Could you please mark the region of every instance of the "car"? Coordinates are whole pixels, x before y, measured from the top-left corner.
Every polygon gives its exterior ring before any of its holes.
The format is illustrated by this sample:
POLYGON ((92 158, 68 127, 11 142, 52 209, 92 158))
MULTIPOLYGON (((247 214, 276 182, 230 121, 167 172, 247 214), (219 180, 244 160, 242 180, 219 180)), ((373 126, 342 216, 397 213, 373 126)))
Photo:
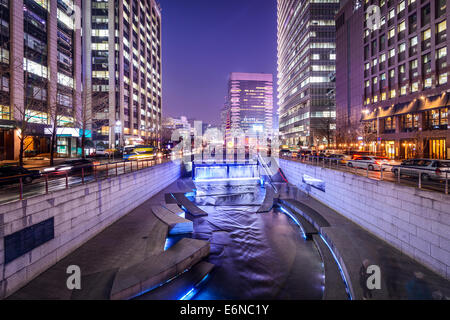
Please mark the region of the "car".
POLYGON ((377 170, 379 171, 382 167, 384 171, 385 170, 389 168, 393 165, 388 158, 384 157, 374 156, 359 156, 347 161, 347 166, 351 168, 358 168, 367 169, 371 171, 377 170))
POLYGON ((351 160, 351 156, 346 155, 342 154, 330 154, 325 158, 325 162, 327 163, 331 162, 333 164, 347 164, 348 161, 351 160))
POLYGON ((4 167, 0 167, 0 184, 11 184, 20 182, 20 178, 22 178, 22 182, 26 184, 32 183, 33 180, 41 177, 40 170, 30 170, 25 168, 21 166, 6 166, 4 167))
POLYGON ((62 175, 67 173, 69 174, 80 173, 84 170, 84 173, 92 172, 94 165, 93 161, 88 159, 75 159, 73 160, 68 160, 57 166, 46 168, 42 170, 42 174, 55 175, 62 175))
POLYGON ((421 177, 422 181, 435 180, 444 180, 450 178, 450 160, 423 159, 410 159, 408 160, 404 160, 400 165, 396 165, 392 167, 391 171, 398 177, 398 174, 407 176, 412 177, 421 177))
POLYGON ((280 150, 279 156, 284 157, 290 157, 291 155, 291 151, 288 149, 284 149, 280 150))

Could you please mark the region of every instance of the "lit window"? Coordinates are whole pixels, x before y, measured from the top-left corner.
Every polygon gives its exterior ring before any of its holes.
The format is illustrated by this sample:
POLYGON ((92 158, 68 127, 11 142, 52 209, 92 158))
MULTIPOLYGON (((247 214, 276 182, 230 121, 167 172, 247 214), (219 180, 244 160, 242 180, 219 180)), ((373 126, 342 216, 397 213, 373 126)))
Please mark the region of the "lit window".
POLYGON ((428 30, 423 31, 422 36, 423 40, 422 38, 423 41, 427 40, 431 38, 431 29, 426 29, 428 30))
POLYGON ((388 35, 388 39, 390 39, 394 37, 395 35, 395 28, 393 28, 389 30, 388 35))
POLYGON ((401 53, 405 51, 406 49, 406 45, 405 43, 401 43, 399 46, 399 53, 401 53))
POLYGON ((446 31, 446 20, 443 21, 437 25, 437 33, 440 33, 446 31))
POLYGON ((399 5, 398 6, 398 11, 399 13, 405 9, 405 1, 401 1, 399 5))
POLYGON ((426 78, 424 82, 424 87, 427 88, 431 88, 432 84, 432 79, 430 78, 426 78))
POLYGON ((382 54, 380 57, 380 63, 384 62, 386 59, 386 54, 382 54))
POLYGON ((412 82, 411 88, 411 92, 413 93, 418 91, 419 87, 419 86, 418 82, 414 82, 413 84, 412 82))
POLYGON ((439 80, 438 78, 439 84, 440 85, 442 85, 447 83, 447 73, 442 73, 444 74, 439 75, 439 80))
POLYGON ((447 47, 443 47, 443 48, 437 50, 436 55, 436 59, 438 59, 443 58, 447 56, 447 47))
POLYGON ((405 30, 406 28, 406 24, 404 19, 403 21, 399 23, 398 28, 398 32, 401 32, 405 30))

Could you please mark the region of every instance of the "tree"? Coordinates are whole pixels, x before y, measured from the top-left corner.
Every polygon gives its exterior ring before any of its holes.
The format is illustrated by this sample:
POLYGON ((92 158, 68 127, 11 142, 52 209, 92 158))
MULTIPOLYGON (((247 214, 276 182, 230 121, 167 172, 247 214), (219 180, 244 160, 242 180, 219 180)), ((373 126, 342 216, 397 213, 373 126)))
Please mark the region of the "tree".
POLYGON ((319 121, 319 125, 317 131, 316 129, 316 134, 315 138, 316 138, 318 142, 323 141, 325 137, 327 147, 333 142, 335 134, 335 130, 333 128, 332 130, 332 125, 336 123, 335 122, 334 118, 333 118, 327 117, 329 118, 320 118, 319 121))
POLYGON ((11 75, 11 73, 17 71, 18 69, 23 70, 23 79, 15 79, 17 83, 13 83, 12 85, 22 89, 24 94, 23 103, 15 103, 13 106, 13 113, 11 117, 15 124, 16 129, 18 130, 19 148, 19 164, 21 167, 24 163, 24 153, 29 148, 32 143, 31 136, 31 131, 32 123, 44 123, 48 120, 46 119, 47 109, 46 103, 47 95, 47 86, 48 82, 47 78, 38 76, 31 72, 29 64, 33 62, 27 59, 19 62, 19 59, 13 59, 10 63, 8 67, 4 66, 1 71, 11 75))
MULTIPOLYGON (((81 140, 82 158, 86 158, 85 151, 85 147, 87 144, 87 134, 88 130, 92 130, 95 126, 96 123, 97 113, 102 112, 109 106, 109 97, 107 93, 103 92, 98 92, 93 90, 92 85, 86 85, 81 93, 81 106, 79 116, 76 117, 76 121, 77 125, 81 130, 81 140)), ((87 84, 87 81, 84 82, 87 84)))

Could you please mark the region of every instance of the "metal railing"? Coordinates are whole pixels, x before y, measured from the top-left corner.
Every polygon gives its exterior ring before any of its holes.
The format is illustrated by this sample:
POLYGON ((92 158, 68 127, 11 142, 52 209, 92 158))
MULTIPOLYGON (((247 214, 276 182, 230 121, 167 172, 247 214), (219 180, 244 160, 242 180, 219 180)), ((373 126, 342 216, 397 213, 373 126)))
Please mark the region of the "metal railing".
POLYGON ((73 186, 82 185, 128 173, 134 172, 151 167, 155 165, 169 162, 173 159, 152 159, 109 162, 97 164, 89 164, 77 166, 74 171, 69 170, 54 172, 41 172, 40 176, 36 176, 31 181, 27 183, 27 177, 31 177, 34 174, 24 174, 5 177, 0 177, 0 203, 5 203, 19 200, 23 200, 32 196, 43 194, 48 194, 54 191, 68 189, 73 186))
POLYGON ((301 155, 297 158, 280 156, 280 158, 308 164, 340 171, 348 172, 356 175, 363 176, 369 179, 392 182, 413 187, 445 193, 449 195, 449 189, 450 167, 443 170, 437 168, 436 169, 403 167, 399 165, 385 164, 381 163, 377 164, 367 164, 359 163, 355 160, 344 160, 340 158, 327 157, 314 155, 301 155))

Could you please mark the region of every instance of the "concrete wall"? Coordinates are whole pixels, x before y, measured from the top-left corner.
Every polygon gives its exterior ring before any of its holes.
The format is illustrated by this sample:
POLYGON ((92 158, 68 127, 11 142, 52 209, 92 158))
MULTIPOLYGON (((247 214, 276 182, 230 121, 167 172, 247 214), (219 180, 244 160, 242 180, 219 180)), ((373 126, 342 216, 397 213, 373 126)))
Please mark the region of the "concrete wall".
POLYGON ((180 177, 181 168, 180 164, 170 162, 100 181, 74 187, 67 190, 62 190, 0 206, 0 299, 5 297, 21 287, 114 222, 144 202, 180 177), (54 216, 55 238, 4 265, 4 237, 31 225, 38 223, 54 216))
POLYGON ((280 159, 280 166, 289 181, 303 190, 307 189, 310 195, 395 247, 450 280, 450 196, 441 193, 422 190, 389 182, 373 180, 349 173, 309 165, 287 160, 280 159), (308 188, 302 181, 303 173, 322 180, 326 183, 325 192, 313 188, 308 188))

